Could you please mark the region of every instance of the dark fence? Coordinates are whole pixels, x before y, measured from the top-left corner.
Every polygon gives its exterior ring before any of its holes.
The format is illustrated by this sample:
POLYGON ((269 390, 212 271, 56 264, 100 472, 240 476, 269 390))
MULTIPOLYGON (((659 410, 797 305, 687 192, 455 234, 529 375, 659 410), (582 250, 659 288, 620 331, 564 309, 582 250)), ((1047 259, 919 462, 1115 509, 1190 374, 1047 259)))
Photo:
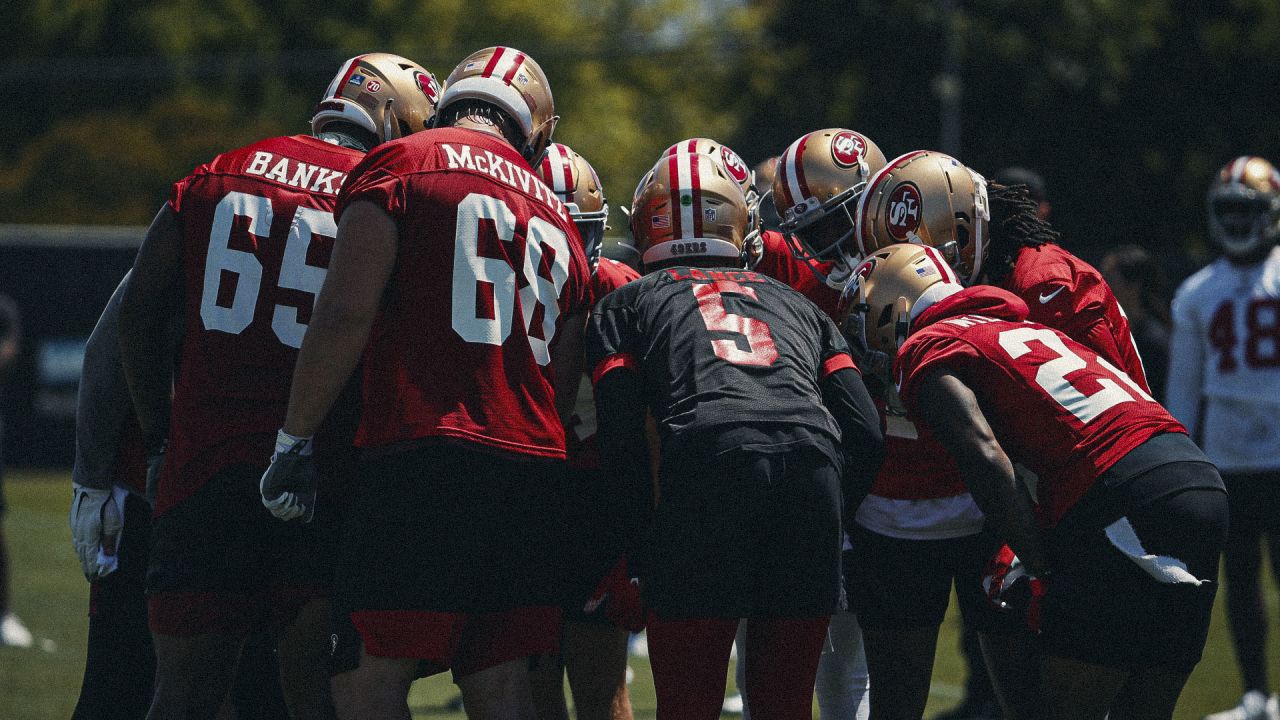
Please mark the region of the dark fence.
POLYGON ((0 407, 4 421, 4 456, 6 464, 30 466, 69 467, 73 461, 75 400, 86 341, 111 293, 131 265, 145 227, 0 225, 0 291, 14 299, 22 315, 22 347, 17 361, 0 379, 0 407))

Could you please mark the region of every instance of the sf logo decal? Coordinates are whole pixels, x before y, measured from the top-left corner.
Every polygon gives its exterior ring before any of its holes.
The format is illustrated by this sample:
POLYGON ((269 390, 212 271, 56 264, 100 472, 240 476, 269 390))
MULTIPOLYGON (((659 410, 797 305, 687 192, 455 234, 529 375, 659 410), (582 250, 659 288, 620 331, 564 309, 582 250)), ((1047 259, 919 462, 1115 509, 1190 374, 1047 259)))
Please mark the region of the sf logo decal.
POLYGON ((905 240, 919 227, 921 208, 921 195, 915 183, 906 182, 895 188, 890 195, 886 222, 890 234, 897 240, 905 240))

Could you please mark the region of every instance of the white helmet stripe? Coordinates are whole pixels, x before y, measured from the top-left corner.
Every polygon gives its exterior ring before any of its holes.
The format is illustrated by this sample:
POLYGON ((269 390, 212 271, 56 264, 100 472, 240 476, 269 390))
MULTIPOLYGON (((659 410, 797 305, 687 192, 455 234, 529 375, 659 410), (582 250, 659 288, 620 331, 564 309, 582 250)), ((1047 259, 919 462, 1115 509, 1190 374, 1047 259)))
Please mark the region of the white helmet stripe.
POLYGON ((357 56, 350 59, 344 63, 329 85, 325 93, 325 99, 333 98, 341 88, 340 86, 348 77, 353 65, 359 60, 361 56, 357 56))
POLYGON ((553 191, 561 195, 565 194, 568 190, 565 183, 562 167, 566 160, 561 150, 562 146, 556 142, 548 146, 546 158, 544 159, 553 191))
MULTIPOLYGON (((686 192, 692 194, 697 190, 693 186, 691 163, 696 157, 688 153, 677 153, 676 158, 677 177, 674 179, 677 190, 677 200, 683 197, 686 192)), ((688 239, 696 236, 693 202, 686 204, 681 201, 678 210, 680 214, 680 239, 688 239)))
POLYGON ((1249 156, 1242 156, 1233 161, 1230 171, 1230 179, 1232 183, 1240 182, 1248 162, 1252 158, 1249 156))

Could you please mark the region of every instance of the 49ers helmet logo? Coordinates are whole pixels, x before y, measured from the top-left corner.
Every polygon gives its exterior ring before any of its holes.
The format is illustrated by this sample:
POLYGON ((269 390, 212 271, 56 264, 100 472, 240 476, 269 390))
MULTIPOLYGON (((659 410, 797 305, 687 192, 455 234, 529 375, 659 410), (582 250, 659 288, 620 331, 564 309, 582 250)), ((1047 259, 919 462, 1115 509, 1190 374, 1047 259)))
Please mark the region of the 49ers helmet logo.
POLYGON ((741 184, 746 181, 748 174, 748 169, 745 163, 736 153, 726 146, 721 146, 720 152, 726 169, 730 176, 736 183, 741 184))
POLYGON ((839 167, 849 168, 858 164, 866 150, 866 144, 864 139, 852 131, 842 131, 833 138, 831 144, 831 151, 833 159, 839 167))
POLYGON ((427 74, 420 71, 414 71, 414 76, 420 89, 423 93, 433 104, 438 102, 439 96, 439 89, 434 78, 427 74))
POLYGON ((921 196, 918 188, 913 182, 905 182, 895 187, 889 197, 886 219, 887 229, 894 238, 900 241, 906 240, 910 233, 914 232, 920 225, 921 213, 921 196))

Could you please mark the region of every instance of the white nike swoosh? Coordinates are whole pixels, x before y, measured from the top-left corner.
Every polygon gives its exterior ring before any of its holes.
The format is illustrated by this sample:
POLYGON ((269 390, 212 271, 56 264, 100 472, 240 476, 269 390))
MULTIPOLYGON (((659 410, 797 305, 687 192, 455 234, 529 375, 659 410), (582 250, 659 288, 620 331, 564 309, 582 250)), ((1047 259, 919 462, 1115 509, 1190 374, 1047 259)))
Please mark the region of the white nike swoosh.
POLYGON ((1046 304, 1050 301, 1065 289, 1065 286, 1060 286, 1051 293, 1045 294, 1041 294, 1038 301, 1042 304, 1046 304))

